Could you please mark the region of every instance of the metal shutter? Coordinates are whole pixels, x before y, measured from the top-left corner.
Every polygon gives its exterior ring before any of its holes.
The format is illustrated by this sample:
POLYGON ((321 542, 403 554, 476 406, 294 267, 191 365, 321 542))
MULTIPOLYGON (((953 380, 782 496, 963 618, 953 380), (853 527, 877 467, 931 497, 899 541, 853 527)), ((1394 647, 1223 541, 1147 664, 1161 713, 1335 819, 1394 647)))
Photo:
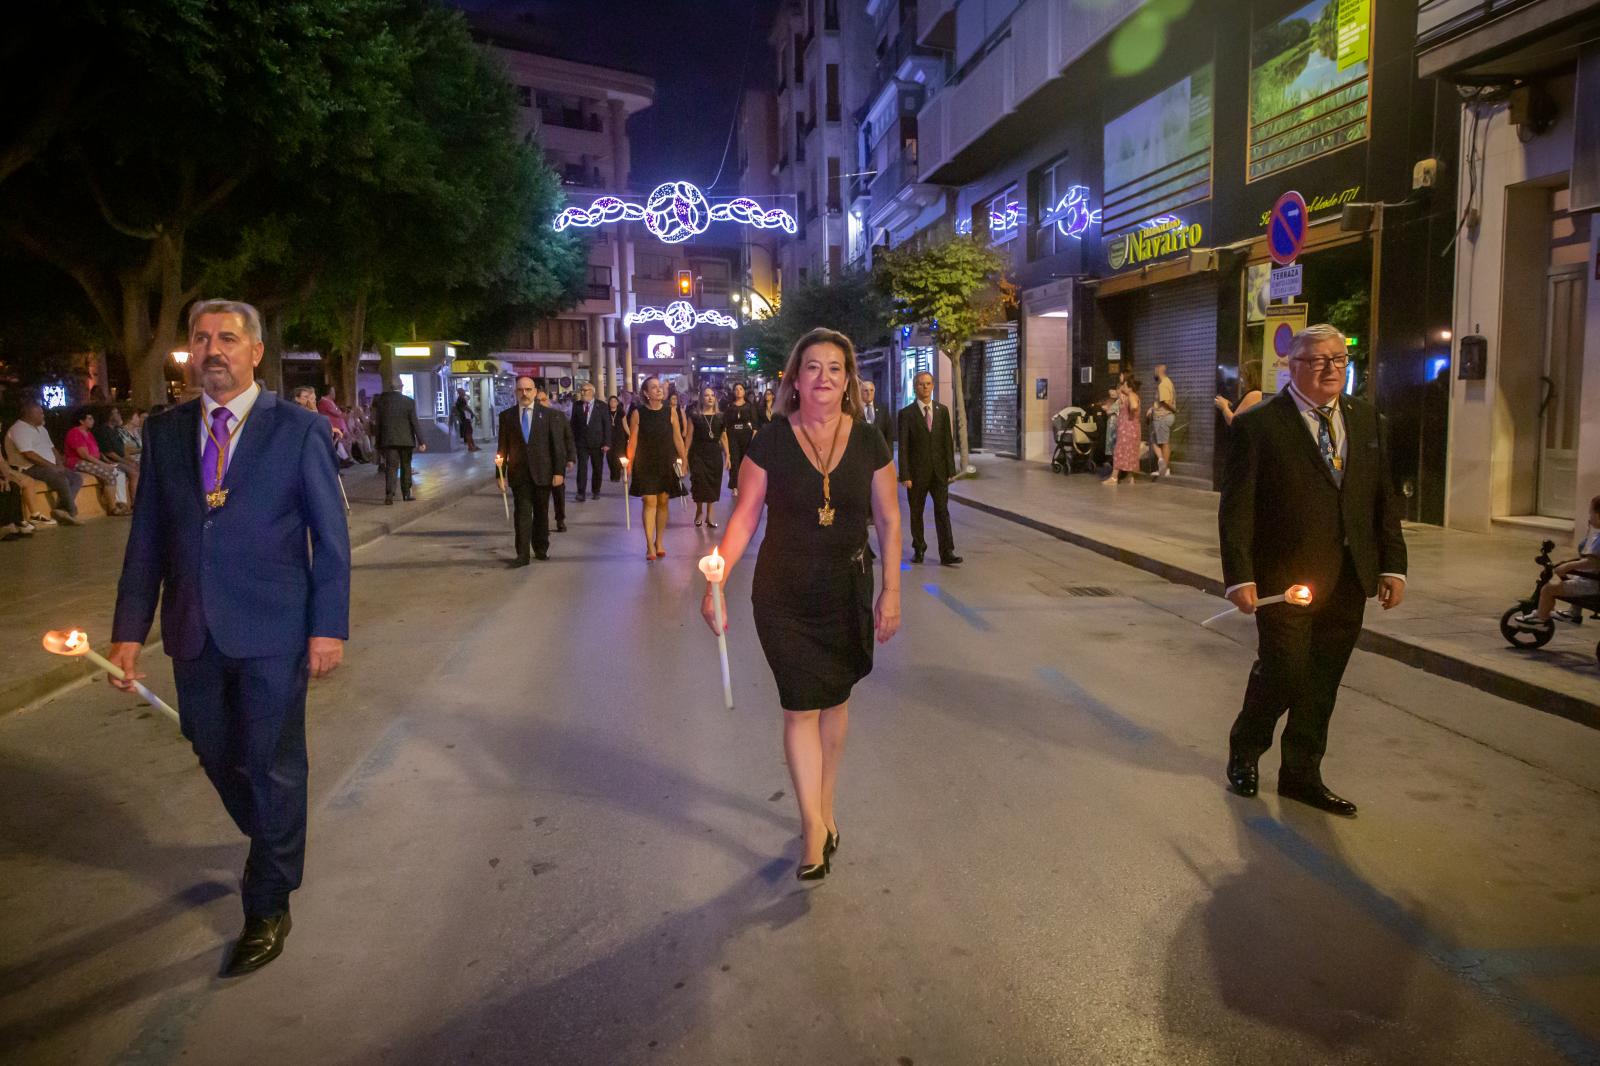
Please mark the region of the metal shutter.
POLYGON ((983 348, 984 370, 983 423, 982 438, 986 448, 999 454, 1015 457, 1019 454, 1018 409, 1018 347, 1016 327, 1011 325, 1009 338, 985 342, 983 348))
POLYGON ((1141 291, 1132 319, 1132 347, 1141 388, 1140 401, 1146 411, 1155 400, 1153 367, 1164 362, 1175 387, 1179 407, 1173 439, 1173 463, 1192 468, 1187 472, 1209 479, 1214 445, 1213 399, 1216 393, 1217 339, 1217 287, 1213 279, 1197 278, 1153 286, 1141 291))

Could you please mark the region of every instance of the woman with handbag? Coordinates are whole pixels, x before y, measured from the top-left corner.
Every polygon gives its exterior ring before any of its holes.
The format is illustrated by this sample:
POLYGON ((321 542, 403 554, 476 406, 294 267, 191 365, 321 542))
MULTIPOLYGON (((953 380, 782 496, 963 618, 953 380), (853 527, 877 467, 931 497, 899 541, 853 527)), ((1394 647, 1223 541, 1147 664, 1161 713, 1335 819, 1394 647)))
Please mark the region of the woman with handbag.
POLYGON ((643 384, 644 401, 629 414, 627 454, 631 481, 629 494, 642 500, 642 526, 647 542, 647 562, 665 556, 662 544, 672 498, 684 495, 681 475, 676 468, 686 463, 687 455, 683 432, 674 409, 667 406, 665 389, 658 377, 650 376, 643 384))

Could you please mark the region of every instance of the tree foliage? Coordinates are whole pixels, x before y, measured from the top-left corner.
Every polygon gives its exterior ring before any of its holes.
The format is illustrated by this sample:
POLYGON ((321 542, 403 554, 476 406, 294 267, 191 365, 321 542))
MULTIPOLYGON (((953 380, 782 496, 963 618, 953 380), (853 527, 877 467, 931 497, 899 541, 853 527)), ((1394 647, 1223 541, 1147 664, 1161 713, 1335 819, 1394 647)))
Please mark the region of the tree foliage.
POLYGON ((86 0, 65 6, 8 39, 5 55, 22 61, 4 77, 21 90, 33 77, 54 88, 9 95, 23 104, 6 118, 0 148, 0 240, 75 281, 128 369, 136 400, 159 398, 163 363, 181 334, 183 309, 195 298, 229 293, 314 324, 340 323, 339 331, 321 330, 352 383, 359 350, 384 313, 404 320, 423 310, 454 327, 501 299, 549 314, 573 302, 582 279, 583 246, 548 229, 560 195, 553 176, 534 148, 517 141, 511 90, 488 56, 473 44, 460 16, 420 0, 312 0, 266 5, 249 0, 148 0, 136 5, 86 0), (55 63, 63 41, 73 42, 69 76, 58 80, 29 55, 55 63))
POLYGON ((820 326, 836 330, 850 337, 859 351, 885 342, 890 325, 891 311, 888 298, 871 275, 860 271, 846 271, 830 280, 809 279, 787 290, 775 313, 771 316, 746 320, 738 331, 735 340, 737 350, 756 349, 758 368, 768 376, 775 375, 782 367, 794 343, 809 330, 820 326))
POLYGON ((885 253, 878 259, 877 276, 881 288, 890 296, 893 321, 897 324, 927 327, 937 347, 950 363, 954 410, 963 471, 968 465, 970 447, 960 360, 967 347, 984 330, 1000 322, 1016 303, 1015 288, 1005 275, 1005 259, 980 237, 954 235, 921 247, 908 246, 885 253))

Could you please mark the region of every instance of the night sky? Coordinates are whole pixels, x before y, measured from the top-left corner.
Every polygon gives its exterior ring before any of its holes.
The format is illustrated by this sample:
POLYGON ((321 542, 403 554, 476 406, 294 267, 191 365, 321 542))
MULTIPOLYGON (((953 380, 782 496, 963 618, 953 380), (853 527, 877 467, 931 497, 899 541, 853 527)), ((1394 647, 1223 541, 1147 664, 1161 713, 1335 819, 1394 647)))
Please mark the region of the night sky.
MULTIPOLYGON (((629 121, 633 184, 644 191, 665 180, 683 178, 709 188, 721 160, 736 106, 741 70, 749 53, 745 84, 771 84, 776 71, 765 41, 780 0, 449 0, 454 7, 525 22, 548 44, 548 52, 563 58, 619 67, 652 76, 658 85, 655 104, 629 121)), ((737 181, 737 145, 729 150, 718 187, 726 195, 737 181)))

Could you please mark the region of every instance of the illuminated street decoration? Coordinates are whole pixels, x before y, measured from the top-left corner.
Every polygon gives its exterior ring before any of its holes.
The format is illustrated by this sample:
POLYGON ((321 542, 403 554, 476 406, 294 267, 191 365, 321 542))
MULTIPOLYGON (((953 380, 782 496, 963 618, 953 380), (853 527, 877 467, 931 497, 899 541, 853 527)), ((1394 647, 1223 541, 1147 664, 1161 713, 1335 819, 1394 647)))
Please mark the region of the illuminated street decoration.
POLYGON ((766 209, 752 199, 741 197, 713 204, 697 186, 687 180, 662 183, 652 191, 643 205, 611 196, 598 197, 588 208, 568 207, 555 220, 554 227, 558 232, 570 226, 590 228, 617 222, 642 221, 653 236, 665 243, 678 243, 705 232, 713 222, 730 222, 765 229, 780 228, 791 235, 798 231, 793 215, 778 209, 766 209))
MULTIPOLYGON (((1004 209, 998 211, 991 208, 989 215, 989 233, 991 238, 1000 238, 1021 225, 1027 219, 1018 201, 1013 201, 1005 205, 1004 209)), ((956 220, 954 228, 957 235, 971 235, 973 228, 971 220, 966 218, 956 220)))
POLYGON ((67 390, 64 385, 44 385, 41 390, 41 394, 43 402, 42 406, 47 409, 57 409, 65 407, 68 401, 67 390))
POLYGON ((1046 224, 1054 223, 1059 233, 1064 237, 1081 238, 1091 224, 1099 224, 1101 220, 1101 209, 1090 209, 1090 191, 1086 186, 1072 185, 1042 221, 1046 224))
POLYGON ((625 327, 638 322, 661 321, 675 334, 685 333, 701 325, 710 325, 736 329, 739 324, 736 318, 716 310, 697 311, 686 301, 672 301, 664 308, 648 306, 626 315, 624 319, 625 327))

